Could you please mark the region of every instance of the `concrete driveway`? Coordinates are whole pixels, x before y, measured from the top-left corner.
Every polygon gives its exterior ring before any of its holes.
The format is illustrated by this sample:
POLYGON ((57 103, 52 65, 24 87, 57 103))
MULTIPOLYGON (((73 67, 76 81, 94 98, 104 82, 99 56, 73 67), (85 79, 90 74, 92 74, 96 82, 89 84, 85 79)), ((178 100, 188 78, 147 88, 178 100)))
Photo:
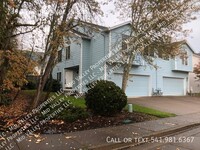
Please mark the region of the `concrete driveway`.
POLYGON ((134 98, 130 98, 128 99, 128 103, 136 104, 147 107, 156 109, 161 111, 173 113, 177 115, 181 115, 195 113, 200 112, 200 97, 182 96, 178 97, 172 96, 166 96, 164 97, 148 97, 134 98))

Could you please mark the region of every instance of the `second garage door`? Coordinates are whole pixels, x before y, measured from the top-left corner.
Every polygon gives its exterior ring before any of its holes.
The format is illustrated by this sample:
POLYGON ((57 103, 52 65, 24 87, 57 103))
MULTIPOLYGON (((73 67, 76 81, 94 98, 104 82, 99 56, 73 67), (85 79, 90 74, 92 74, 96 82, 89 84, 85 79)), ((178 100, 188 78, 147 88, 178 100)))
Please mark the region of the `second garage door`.
MULTIPOLYGON (((150 84, 149 80, 149 76, 135 75, 133 75, 129 78, 128 83, 126 90, 126 95, 129 97, 146 96, 149 96, 149 84, 150 84)), ((113 74, 112 82, 113 80, 117 85, 121 87, 122 81, 122 74, 113 74)))
POLYGON ((182 78, 174 78, 164 77, 163 80, 163 90, 164 88, 163 92, 163 96, 164 95, 179 96, 184 95, 184 79, 182 78))

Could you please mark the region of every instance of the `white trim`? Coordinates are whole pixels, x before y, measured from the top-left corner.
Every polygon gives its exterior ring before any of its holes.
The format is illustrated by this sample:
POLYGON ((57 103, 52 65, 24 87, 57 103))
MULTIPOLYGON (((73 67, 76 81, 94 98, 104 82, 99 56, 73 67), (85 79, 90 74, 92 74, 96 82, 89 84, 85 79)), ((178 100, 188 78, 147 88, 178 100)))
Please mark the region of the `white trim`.
POLYGON ((122 23, 109 28, 109 30, 112 30, 120 27, 131 23, 131 21, 127 21, 122 23))
POLYGON ((111 57, 111 45, 112 45, 111 41, 112 35, 111 34, 111 30, 109 33, 109 57, 111 57))
POLYGON ((185 40, 185 42, 187 46, 188 48, 189 46, 190 52, 191 50, 193 54, 196 54, 196 50, 195 52, 194 49, 188 41, 189 40, 185 40))
POLYGON ((63 90, 65 89, 65 69, 63 67, 63 70, 61 72, 61 78, 63 90))
POLYGON ((149 84, 148 82, 149 86, 149 95, 147 96, 152 96, 152 77, 153 76, 149 75, 149 84))
POLYGON ((104 80, 107 80, 107 70, 106 63, 105 61, 104 68, 104 80))
POLYGON ((81 38, 81 44, 80 45, 81 49, 80 54, 80 61, 79 72, 80 82, 79 80, 80 88, 80 93, 82 93, 82 63, 83 59, 82 61, 83 57, 82 59, 83 55, 83 48, 82 43, 83 45, 83 41, 81 38))
POLYGON ((184 95, 188 94, 187 93, 187 79, 186 78, 183 79, 184 81, 183 80, 184 84, 184 95))
POLYGON ((177 69, 177 62, 178 60, 177 59, 179 58, 175 57, 174 62, 175 63, 174 66, 175 64, 174 68, 177 69))

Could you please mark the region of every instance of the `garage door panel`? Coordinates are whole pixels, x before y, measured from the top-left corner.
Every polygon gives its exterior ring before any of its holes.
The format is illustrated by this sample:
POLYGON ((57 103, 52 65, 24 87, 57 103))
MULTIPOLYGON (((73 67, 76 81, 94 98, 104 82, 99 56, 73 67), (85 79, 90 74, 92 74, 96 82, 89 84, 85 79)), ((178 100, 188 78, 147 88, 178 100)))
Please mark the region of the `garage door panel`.
MULTIPOLYGON (((149 76, 133 75, 129 78, 126 90, 126 94, 128 97, 143 96, 149 96, 149 76)), ((112 80, 113 81, 120 87, 121 87, 122 81, 122 74, 114 74, 112 80)))
POLYGON ((163 93, 163 95, 170 95, 175 96, 184 95, 184 79, 182 78, 172 78, 164 77, 163 80, 163 90, 164 88, 163 93))

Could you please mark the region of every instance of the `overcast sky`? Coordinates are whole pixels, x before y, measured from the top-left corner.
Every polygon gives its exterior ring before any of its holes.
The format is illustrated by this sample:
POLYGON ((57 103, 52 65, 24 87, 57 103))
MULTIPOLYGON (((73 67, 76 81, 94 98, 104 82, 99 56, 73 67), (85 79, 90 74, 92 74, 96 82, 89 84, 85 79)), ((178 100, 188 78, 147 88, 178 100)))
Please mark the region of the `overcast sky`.
MULTIPOLYGON (((198 19, 191 22, 185 25, 184 26, 185 29, 188 29, 192 31, 189 34, 186 38, 189 44, 195 52, 200 52, 200 16, 198 19)), ((113 26, 124 22, 127 20, 118 19, 118 17, 116 16, 120 15, 116 13, 114 14, 110 12, 114 11, 114 6, 111 2, 109 5, 102 6, 102 8, 104 12, 104 18, 103 16, 101 25, 102 24, 106 26, 113 26)))

